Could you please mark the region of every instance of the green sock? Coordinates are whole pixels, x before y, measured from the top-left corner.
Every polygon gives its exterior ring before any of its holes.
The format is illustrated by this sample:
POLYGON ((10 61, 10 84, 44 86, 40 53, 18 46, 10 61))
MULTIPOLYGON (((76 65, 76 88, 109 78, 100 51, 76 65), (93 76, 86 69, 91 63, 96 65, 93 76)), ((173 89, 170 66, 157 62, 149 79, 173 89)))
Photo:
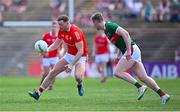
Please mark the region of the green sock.
POLYGON ((78 81, 78 85, 81 85, 82 84, 82 80, 80 81, 78 81))
POLYGON ((137 88, 140 88, 142 85, 137 82, 134 84, 137 88))

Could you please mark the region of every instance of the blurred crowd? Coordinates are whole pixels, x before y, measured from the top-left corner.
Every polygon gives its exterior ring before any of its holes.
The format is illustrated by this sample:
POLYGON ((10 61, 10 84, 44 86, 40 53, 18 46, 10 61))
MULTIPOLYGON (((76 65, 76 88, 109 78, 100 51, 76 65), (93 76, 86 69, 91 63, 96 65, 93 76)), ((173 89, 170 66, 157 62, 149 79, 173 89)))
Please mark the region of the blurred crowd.
MULTIPOLYGON (((2 13, 7 12, 7 11, 14 12, 18 14, 21 14, 26 11, 28 6, 28 2, 32 2, 29 0, 0 0, 0 26, 2 26, 3 22, 3 18, 2 13)), ((52 10, 52 16, 51 14, 52 19, 56 19, 57 17, 58 16, 62 13, 60 12, 64 12, 66 6, 65 2, 62 2, 65 0, 48 0, 50 1, 49 8, 53 9, 52 10)))
MULTIPOLYGON (((150 0, 96 0, 96 10, 97 10, 101 12, 107 17, 106 20, 117 21, 121 20, 122 19, 135 19, 142 20, 146 22, 168 22, 166 21, 175 22, 180 22, 180 4, 179 0, 157 0, 155 4, 150 0)), ((88 25, 90 24, 89 20, 89 16, 90 16, 92 12, 87 12, 77 11, 76 13, 75 22, 84 25, 88 25)))
POLYGON ((25 10, 26 12, 27 6, 27 0, 0 0, 0 24, 1 26, 3 21, 2 14, 4 12, 5 12, 9 10, 15 12, 15 13, 19 13, 19 14, 24 12, 25 10))
POLYGON ((66 5, 66 3, 62 0, 50 0, 50 6, 52 9, 52 19, 55 20, 61 13, 65 11, 66 5))
MULTIPOLYGON (((180 4, 179 0, 156 0, 158 1, 152 0, 96 0, 96 3, 93 9, 94 10, 82 10, 83 6, 87 1, 85 0, 79 0, 79 3, 75 5, 75 15, 74 22, 83 26, 89 26, 92 24, 89 19, 92 13, 96 11, 101 11, 106 18, 107 16, 106 20, 117 21, 119 21, 125 19, 135 19, 147 22, 164 22, 168 21, 173 22, 180 22, 180 4)), ((3 21, 2 14, 2 13, 7 11, 9 10, 14 12, 20 14, 26 11, 27 10, 27 6, 28 0, 0 0, 0 24, 1 26, 3 21)), ((66 5, 67 1, 65 0, 50 0, 50 2, 49 6, 52 10, 52 16, 51 14, 52 19, 56 19, 58 15, 59 15, 68 11, 66 11, 67 6, 66 5)))

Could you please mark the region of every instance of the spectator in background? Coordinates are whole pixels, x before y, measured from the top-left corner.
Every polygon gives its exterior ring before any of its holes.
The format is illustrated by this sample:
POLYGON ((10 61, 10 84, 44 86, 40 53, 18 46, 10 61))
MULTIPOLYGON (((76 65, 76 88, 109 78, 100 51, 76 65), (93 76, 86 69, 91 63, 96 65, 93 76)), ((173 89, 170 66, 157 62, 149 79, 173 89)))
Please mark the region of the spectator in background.
POLYGON ((124 0, 125 3, 128 8, 131 9, 133 6, 133 0, 124 0))
POLYGON ((126 4, 130 10, 130 17, 135 18, 137 18, 143 7, 143 4, 141 0, 125 0, 126 4))
POLYGON ((3 26, 3 22, 2 13, 0 10, 0 26, 3 26))
POLYGON ((124 0, 117 0, 115 4, 115 10, 116 8, 118 15, 119 13, 120 18, 124 18, 128 15, 129 11, 129 9, 128 9, 124 0))
POLYGON ((116 19, 114 12, 115 8, 115 2, 114 4, 113 0, 96 0, 96 9, 101 12, 105 15, 107 21, 108 20, 115 21, 116 19))
POLYGON ((64 12, 66 4, 61 0, 51 0, 50 5, 51 9, 52 7, 53 13, 53 18, 52 16, 53 20, 57 20, 55 19, 63 12, 64 12))
POLYGON ((26 11, 27 9, 27 0, 13 0, 12 3, 12 7, 11 5, 12 10, 20 14, 26 11))
POLYGON ((133 2, 133 6, 131 10, 131 17, 133 17, 137 18, 139 15, 143 7, 143 4, 141 0, 134 0, 133 2))
POLYGON ((151 0, 148 0, 147 2, 146 0, 146 4, 142 10, 141 14, 141 18, 146 22, 151 22, 155 20, 156 20, 156 15, 155 17, 156 13, 155 15, 155 10, 151 2, 151 0))
POLYGON ((0 26, 3 26, 3 20, 2 13, 4 10, 4 6, 2 2, 2 0, 0 2, 0 26))
POLYGON ((109 5, 111 2, 110 0, 96 0, 96 9, 101 11, 106 10, 108 9, 109 5))
POLYGON ((6 11, 10 8, 12 4, 12 0, 0 0, 2 3, 4 7, 5 12, 6 11))
POLYGON ((109 60, 109 46, 110 42, 102 30, 98 31, 98 36, 97 34, 94 40, 93 50, 92 55, 95 59, 95 63, 97 64, 98 70, 101 76, 100 75, 100 79, 102 83, 106 81, 107 77, 106 67, 107 63, 109 60))
POLYGON ((170 0, 172 1, 170 7, 170 22, 180 22, 180 4, 179 0, 170 0))
POLYGON ((180 62, 180 45, 175 51, 175 62, 180 62))
POLYGON ((157 9, 157 19, 159 22, 163 22, 164 21, 169 20, 170 7, 170 3, 169 0, 161 0, 161 1, 157 9))
POLYGON ((75 14, 76 12, 75 16, 74 23, 79 24, 80 24, 80 25, 85 27, 86 26, 92 26, 92 24, 89 19, 91 14, 91 10, 90 12, 86 11, 83 11, 77 8, 75 14))
POLYGON ((2 14, 3 12, 8 10, 12 3, 12 0, 0 0, 0 26, 3 26, 3 18, 2 14))

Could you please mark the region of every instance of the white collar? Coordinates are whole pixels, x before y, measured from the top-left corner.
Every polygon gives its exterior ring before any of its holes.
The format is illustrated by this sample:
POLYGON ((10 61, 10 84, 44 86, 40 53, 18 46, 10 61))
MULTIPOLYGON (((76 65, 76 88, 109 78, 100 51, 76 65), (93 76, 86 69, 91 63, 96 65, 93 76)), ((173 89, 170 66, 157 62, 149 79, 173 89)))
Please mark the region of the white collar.
POLYGON ((69 28, 67 32, 70 32, 71 26, 70 22, 69 24, 69 28))
MULTIPOLYGON (((52 31, 48 32, 50 33, 50 36, 54 36, 52 35, 52 31)), ((56 33, 55 36, 58 36, 58 33, 56 33)))
POLYGON ((106 23, 104 20, 103 23, 104 31, 106 29, 105 25, 106 23))

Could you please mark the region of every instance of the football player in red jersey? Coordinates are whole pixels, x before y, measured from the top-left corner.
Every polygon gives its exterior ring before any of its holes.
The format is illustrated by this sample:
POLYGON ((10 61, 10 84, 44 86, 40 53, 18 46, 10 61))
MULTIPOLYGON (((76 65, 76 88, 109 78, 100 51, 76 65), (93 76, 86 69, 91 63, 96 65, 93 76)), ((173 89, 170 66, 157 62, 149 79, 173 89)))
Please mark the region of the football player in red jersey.
MULTIPOLYGON (((55 50, 43 55, 42 62, 43 69, 42 74, 41 82, 40 85, 42 82, 48 74, 51 68, 52 69, 54 66, 58 61, 58 51, 57 49, 55 50)), ((57 22, 53 21, 51 27, 51 31, 49 32, 45 32, 42 38, 48 45, 49 46, 53 43, 54 43, 57 37, 57 22)), ((52 82, 51 84, 50 82, 48 89, 51 90, 52 90, 54 81, 55 81, 55 77, 53 81, 52 82)))
POLYGON ((83 86, 82 83, 82 79, 85 72, 85 64, 87 60, 88 50, 86 43, 84 34, 83 33, 80 28, 79 28, 75 25, 70 23, 69 21, 69 17, 65 15, 60 15, 57 20, 59 25, 59 30, 58 37, 54 43, 50 46, 49 45, 47 53, 54 50, 57 49, 61 41, 63 41, 63 43, 65 46, 67 50, 66 54, 60 59, 49 73, 46 78, 45 78, 37 91, 32 92, 28 92, 30 96, 37 100, 38 100, 43 91, 47 88, 50 83, 52 83, 53 79, 60 73, 64 71, 69 72, 71 71, 73 66, 75 67, 75 78, 77 82, 77 85, 79 96, 83 96, 84 94, 83 86))
POLYGON ((94 41, 93 50, 92 55, 94 59, 95 56, 95 62, 97 65, 98 70, 101 76, 100 79, 102 83, 106 81, 107 77, 106 72, 107 74, 106 69, 107 62, 109 61, 109 46, 110 42, 102 30, 101 30, 97 33, 99 34, 95 36, 94 41))

